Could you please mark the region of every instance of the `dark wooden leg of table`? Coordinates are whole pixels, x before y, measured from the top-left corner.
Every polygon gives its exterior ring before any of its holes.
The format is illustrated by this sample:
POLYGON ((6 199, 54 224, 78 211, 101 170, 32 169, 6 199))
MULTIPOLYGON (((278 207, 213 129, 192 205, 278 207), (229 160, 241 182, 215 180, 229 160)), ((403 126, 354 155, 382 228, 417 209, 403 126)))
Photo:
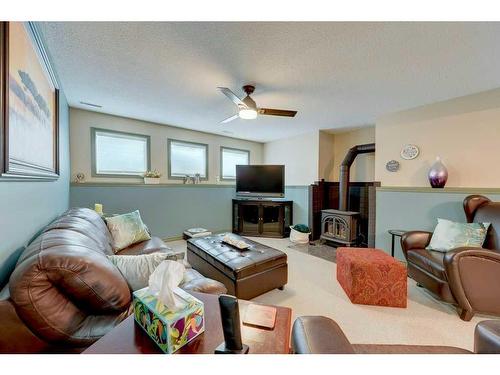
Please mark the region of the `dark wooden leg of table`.
POLYGON ((390 236, 392 237, 391 246, 391 256, 394 257, 395 239, 395 235, 393 234, 390 236))

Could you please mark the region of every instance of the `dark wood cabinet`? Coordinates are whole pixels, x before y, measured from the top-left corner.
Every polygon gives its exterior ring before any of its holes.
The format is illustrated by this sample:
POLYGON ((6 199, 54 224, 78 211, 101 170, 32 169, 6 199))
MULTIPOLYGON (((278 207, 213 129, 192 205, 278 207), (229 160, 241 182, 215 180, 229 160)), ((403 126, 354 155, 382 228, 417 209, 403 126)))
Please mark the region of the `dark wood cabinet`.
POLYGON ((290 226, 293 222, 293 201, 257 199, 253 200, 247 199, 233 199, 232 212, 232 229, 233 233, 250 236, 273 237, 283 238, 289 236, 290 230, 290 226))

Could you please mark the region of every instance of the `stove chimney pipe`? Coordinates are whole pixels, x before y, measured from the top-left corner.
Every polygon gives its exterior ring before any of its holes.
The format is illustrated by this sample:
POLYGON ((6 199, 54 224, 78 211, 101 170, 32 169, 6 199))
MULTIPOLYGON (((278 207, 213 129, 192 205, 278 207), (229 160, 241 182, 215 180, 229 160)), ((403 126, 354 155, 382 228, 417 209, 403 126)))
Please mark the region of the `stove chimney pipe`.
POLYGON ((358 154, 362 154, 375 152, 375 143, 368 144, 364 144, 355 146, 350 148, 340 166, 339 181, 339 210, 343 211, 347 211, 349 191, 350 173, 350 168, 358 154))

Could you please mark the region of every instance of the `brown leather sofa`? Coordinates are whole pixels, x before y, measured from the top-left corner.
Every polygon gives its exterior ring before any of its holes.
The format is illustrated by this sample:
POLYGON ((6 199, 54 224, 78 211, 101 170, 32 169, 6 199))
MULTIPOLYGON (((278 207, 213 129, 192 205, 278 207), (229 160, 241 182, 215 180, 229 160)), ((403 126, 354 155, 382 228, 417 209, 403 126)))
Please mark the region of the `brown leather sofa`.
MULTIPOLYGON (((335 321, 323 316, 304 316, 296 319, 293 326, 292 333, 292 349, 294 353, 299 354, 470 354, 470 351, 456 347, 444 346, 405 345, 371 344, 351 344, 342 330, 335 321)), ((500 320, 491 320, 481 322, 476 326, 474 336, 474 353, 481 354, 500 354, 500 320)))
POLYGON ((423 286, 439 298, 444 301, 458 306, 461 319, 469 321, 476 312, 500 316, 500 202, 493 202, 486 197, 479 195, 471 195, 464 199, 463 205, 467 222, 486 222, 491 223, 483 248, 474 248, 462 247, 443 253, 424 249, 429 243, 433 233, 422 231, 413 231, 405 233, 402 237, 401 244, 408 266, 408 275, 417 282, 419 286, 423 286))
MULTIPOLYGON (((99 215, 90 209, 76 208, 68 211, 45 228, 40 235, 29 244, 21 255, 9 281, 10 299, 0 302, 0 353, 79 352, 104 335, 132 312, 131 301, 131 292, 125 280, 117 268, 108 260, 107 255, 112 255, 112 239, 105 223, 99 215)), ((205 278, 194 270, 189 269, 183 287, 187 290, 218 294, 227 292, 225 287, 219 282, 205 278)), ((136 255, 170 250, 161 239, 154 237, 150 240, 142 242, 121 251, 117 254, 136 255)))

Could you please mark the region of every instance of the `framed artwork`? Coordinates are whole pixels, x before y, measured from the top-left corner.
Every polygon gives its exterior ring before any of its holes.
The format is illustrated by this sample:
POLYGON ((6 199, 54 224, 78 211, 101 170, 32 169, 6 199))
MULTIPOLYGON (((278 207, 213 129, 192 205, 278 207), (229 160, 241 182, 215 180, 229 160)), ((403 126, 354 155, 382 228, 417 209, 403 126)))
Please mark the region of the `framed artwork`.
POLYGON ((59 92, 57 82, 46 53, 33 23, 27 22, 0 22, 0 85, 1 91, 0 95, 1 119, 0 144, 1 150, 0 156, 1 180, 53 180, 59 178, 59 147, 58 143, 59 129, 58 109, 59 105, 59 92))

